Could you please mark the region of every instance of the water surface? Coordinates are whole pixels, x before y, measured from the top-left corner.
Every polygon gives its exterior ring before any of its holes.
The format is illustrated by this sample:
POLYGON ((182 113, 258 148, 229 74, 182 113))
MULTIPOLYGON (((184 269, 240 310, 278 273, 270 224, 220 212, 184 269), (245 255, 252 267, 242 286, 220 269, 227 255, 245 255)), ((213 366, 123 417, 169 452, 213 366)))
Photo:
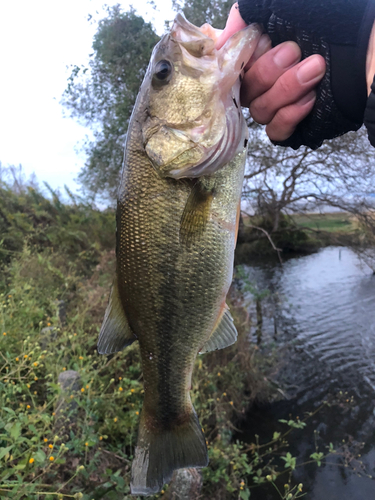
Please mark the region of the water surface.
MULTIPOLYGON (((354 402, 351 406, 340 405, 324 410, 314 417, 306 430, 294 433, 290 451, 302 461, 308 460, 315 447, 313 430, 318 429, 317 442, 320 452, 331 442, 350 462, 348 467, 341 466, 345 461, 342 456, 329 458, 330 464, 320 468, 309 466, 296 470, 295 480, 304 484, 304 491, 308 491, 307 498, 313 500, 370 500, 375 499, 375 480, 363 476, 359 461, 363 461, 368 474, 375 475, 375 277, 370 269, 361 265, 353 252, 346 248, 328 247, 315 254, 291 259, 283 264, 258 263, 245 267, 249 279, 261 291, 268 288, 270 294, 262 303, 263 320, 261 344, 273 341, 287 349, 285 366, 279 371, 278 378, 287 389, 288 399, 266 407, 253 409, 247 418, 242 439, 253 441, 255 432, 265 438, 270 437, 274 431, 283 429, 277 421, 290 415, 301 416, 307 411, 312 411, 328 396, 347 391, 342 398, 354 397, 354 402), (360 452, 360 460, 351 460, 351 455, 360 452)), ((275 491, 252 491, 252 498, 265 500, 277 498, 275 491)), ((258 329, 254 326, 251 340, 257 342, 258 329)), ((256 315, 254 301, 249 309, 255 321, 256 315)))

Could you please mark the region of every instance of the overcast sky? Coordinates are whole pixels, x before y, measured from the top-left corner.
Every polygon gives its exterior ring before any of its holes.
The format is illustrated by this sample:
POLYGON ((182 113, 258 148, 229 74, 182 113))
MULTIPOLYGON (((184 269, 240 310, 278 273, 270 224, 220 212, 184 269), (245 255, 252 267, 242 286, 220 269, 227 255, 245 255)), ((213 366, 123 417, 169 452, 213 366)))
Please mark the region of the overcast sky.
MULTIPOLYGON (((90 13, 96 20, 104 17, 103 7, 104 3, 98 0, 32 0, 4 1, 0 1, 0 161, 4 164, 22 165, 29 176, 34 171, 40 181, 46 180, 53 188, 62 187, 66 183, 73 191, 77 190, 77 185, 74 181, 84 162, 84 155, 77 152, 77 145, 91 132, 72 119, 63 117, 63 108, 59 103, 70 72, 67 65, 87 63, 95 28, 87 19, 90 13)), ((153 23, 160 35, 163 31, 164 19, 173 19, 174 15, 170 5, 170 0, 155 0, 159 10, 155 12, 145 0, 137 0, 134 5, 144 18, 153 23)), ((124 1, 120 3, 125 11, 132 2, 124 1)), ((107 5, 113 5, 119 2, 108 0, 107 5)))

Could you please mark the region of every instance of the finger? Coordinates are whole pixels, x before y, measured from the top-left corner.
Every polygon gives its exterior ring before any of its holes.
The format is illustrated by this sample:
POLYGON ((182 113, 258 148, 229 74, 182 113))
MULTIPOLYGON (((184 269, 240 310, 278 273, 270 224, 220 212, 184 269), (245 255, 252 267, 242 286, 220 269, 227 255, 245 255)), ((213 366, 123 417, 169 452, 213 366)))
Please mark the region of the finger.
POLYGON ((214 47, 218 50, 222 47, 229 38, 235 33, 246 27, 247 25, 240 15, 237 2, 232 7, 229 14, 226 26, 221 34, 218 38, 214 47))
POLYGON ((301 52, 299 46, 294 42, 285 42, 269 51, 256 61, 252 67, 245 73, 241 90, 241 104, 244 106, 249 106, 250 102, 270 89, 281 75, 291 67, 299 62, 301 57, 301 52))
POLYGON ((316 99, 316 95, 314 91, 310 92, 297 102, 295 103, 280 109, 271 121, 266 128, 266 132, 270 139, 274 141, 283 141, 289 138, 292 134, 300 121, 302 121, 311 111, 316 99))
POLYGON ((245 73, 249 70, 252 65, 264 54, 270 50, 271 50, 272 46, 272 44, 271 40, 268 35, 264 34, 260 36, 260 38, 257 46, 253 54, 247 64, 246 64, 244 69, 245 73))
POLYGON ((278 78, 273 86, 266 92, 251 102, 249 110, 252 116, 257 123, 267 124, 271 121, 279 109, 283 108, 298 101, 313 89, 325 74, 325 62, 323 57, 319 55, 313 55, 291 68, 278 78))

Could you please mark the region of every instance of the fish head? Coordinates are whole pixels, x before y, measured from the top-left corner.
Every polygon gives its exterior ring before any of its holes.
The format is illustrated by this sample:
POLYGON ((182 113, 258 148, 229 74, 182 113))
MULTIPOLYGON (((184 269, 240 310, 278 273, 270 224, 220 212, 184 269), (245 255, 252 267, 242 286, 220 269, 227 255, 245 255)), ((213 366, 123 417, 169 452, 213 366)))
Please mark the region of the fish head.
POLYGON ((144 83, 144 91, 148 92, 146 113, 142 126, 143 143, 147 154, 154 167, 161 176, 174 178, 197 177, 213 173, 226 164, 239 150, 244 148, 244 120, 241 112, 239 99, 240 75, 256 47, 262 30, 256 25, 252 25, 233 35, 219 51, 214 46, 219 31, 206 24, 199 28, 187 21, 182 15, 178 13, 169 33, 163 36, 153 52, 144 83))

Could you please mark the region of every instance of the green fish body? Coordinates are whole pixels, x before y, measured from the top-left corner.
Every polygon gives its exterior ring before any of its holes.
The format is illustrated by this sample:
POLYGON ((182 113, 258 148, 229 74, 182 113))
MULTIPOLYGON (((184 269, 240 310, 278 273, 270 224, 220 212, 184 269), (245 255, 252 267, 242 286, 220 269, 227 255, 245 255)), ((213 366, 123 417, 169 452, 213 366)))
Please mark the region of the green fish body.
POLYGON ((154 50, 148 70, 135 105, 127 136, 123 172, 119 189, 117 215, 117 271, 99 338, 98 351, 107 354, 118 351, 138 339, 140 347, 145 392, 137 446, 133 463, 131 489, 133 494, 146 495, 157 493, 178 468, 207 466, 208 460, 205 439, 190 399, 191 377, 197 354, 228 346, 235 342, 237 334, 225 300, 232 278, 234 252, 246 155, 246 127, 238 104, 238 80, 241 62, 252 51, 259 33, 256 28, 248 28, 221 52, 214 49, 210 27, 197 28, 178 15, 169 34, 164 36, 154 50), (225 97, 214 97, 218 92, 217 59, 231 50, 231 57, 241 61, 228 62, 238 69, 226 68, 232 74, 225 97))

